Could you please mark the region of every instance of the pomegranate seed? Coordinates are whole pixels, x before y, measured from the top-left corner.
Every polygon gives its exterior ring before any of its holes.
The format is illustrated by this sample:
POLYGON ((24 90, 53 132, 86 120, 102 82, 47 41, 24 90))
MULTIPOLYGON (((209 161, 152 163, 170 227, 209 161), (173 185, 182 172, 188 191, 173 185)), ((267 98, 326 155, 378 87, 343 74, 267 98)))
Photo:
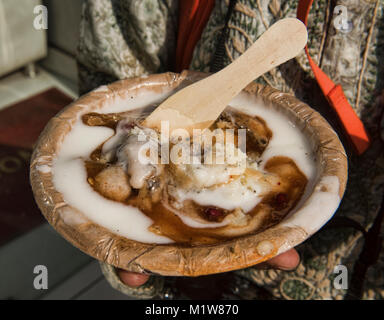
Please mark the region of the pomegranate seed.
POLYGON ((285 207, 286 206, 288 202, 288 198, 287 194, 283 193, 278 193, 280 194, 277 194, 275 198, 276 204, 279 208, 285 207))
POLYGON ((209 221, 218 221, 224 214, 224 212, 217 208, 212 207, 205 209, 204 213, 209 221))

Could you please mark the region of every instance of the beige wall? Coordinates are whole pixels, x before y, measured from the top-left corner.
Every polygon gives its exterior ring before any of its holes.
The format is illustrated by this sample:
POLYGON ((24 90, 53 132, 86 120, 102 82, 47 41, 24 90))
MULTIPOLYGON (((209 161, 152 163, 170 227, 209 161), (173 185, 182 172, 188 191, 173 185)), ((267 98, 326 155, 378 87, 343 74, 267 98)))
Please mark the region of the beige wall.
POLYGON ((82 4, 82 0, 45 0, 42 2, 48 7, 49 17, 48 40, 50 45, 54 46, 72 55, 75 55, 79 34, 79 28, 82 4))
POLYGON ((79 37, 79 28, 81 16, 81 12, 83 0, 44 0, 43 3, 48 7, 48 43, 49 47, 47 59, 43 60, 42 65, 50 71, 62 77, 69 82, 69 85, 73 88, 77 86, 77 71, 75 58, 77 45, 79 37))
POLYGON ((35 6, 41 4, 41 0, 0 0, 0 76, 4 75, 17 69, 31 62, 34 62, 42 58, 46 55, 46 34, 45 30, 36 30, 33 24, 35 17, 34 10, 35 6))

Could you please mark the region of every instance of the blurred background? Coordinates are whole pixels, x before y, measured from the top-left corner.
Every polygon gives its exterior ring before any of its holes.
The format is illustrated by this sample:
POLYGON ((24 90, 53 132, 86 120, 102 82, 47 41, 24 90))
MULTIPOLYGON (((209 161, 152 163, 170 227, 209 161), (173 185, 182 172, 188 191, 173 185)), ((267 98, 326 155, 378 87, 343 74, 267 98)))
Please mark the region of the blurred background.
POLYGON ((0 0, 0 299, 127 299, 124 295, 112 289, 102 275, 98 263, 69 244, 48 225, 35 205, 28 179, 28 165, 33 145, 48 120, 61 109, 78 96, 77 71, 75 56, 83 0, 48 0, 44 1, 32 0, 0 0), (36 290, 32 284, 36 276, 33 272, 36 265, 45 265, 48 270, 48 290, 36 290), (32 27, 35 19, 34 8, 41 3, 48 8, 48 29, 37 30, 32 27))

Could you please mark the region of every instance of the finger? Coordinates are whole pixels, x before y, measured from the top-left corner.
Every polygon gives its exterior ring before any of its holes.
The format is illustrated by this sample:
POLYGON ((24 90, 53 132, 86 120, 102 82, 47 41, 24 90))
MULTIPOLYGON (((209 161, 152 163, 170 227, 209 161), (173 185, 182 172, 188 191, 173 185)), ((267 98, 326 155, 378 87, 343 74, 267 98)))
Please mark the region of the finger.
POLYGON ((149 277, 149 275, 143 274, 138 273, 128 272, 124 270, 118 269, 117 273, 122 282, 127 285, 133 287, 138 287, 142 285, 148 281, 149 277))
POLYGON ((270 267, 288 271, 291 270, 295 269, 298 265, 300 261, 300 257, 298 253, 295 249, 291 249, 267 261, 267 263, 270 267))
POLYGON ((296 250, 295 249, 291 249, 265 262, 258 265, 257 266, 258 268, 263 269, 268 269, 272 268, 287 271, 293 270, 297 267, 300 262, 300 257, 296 250))

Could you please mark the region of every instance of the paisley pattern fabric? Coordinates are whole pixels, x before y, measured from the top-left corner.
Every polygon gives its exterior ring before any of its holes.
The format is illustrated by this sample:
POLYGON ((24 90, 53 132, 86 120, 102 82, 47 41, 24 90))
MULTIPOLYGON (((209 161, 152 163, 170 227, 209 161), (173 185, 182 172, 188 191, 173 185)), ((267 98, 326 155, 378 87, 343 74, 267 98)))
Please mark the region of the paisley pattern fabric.
POLYGON ((178 10, 177 1, 171 0, 156 1, 150 0, 85 0, 83 8, 77 59, 79 67, 80 87, 80 93, 87 92, 100 85, 120 79, 167 71, 169 65, 173 59, 175 49, 177 26, 177 14, 178 10))
MULTIPOLYGON (((334 218, 314 236, 296 248, 301 256, 301 263, 295 271, 261 270, 254 267, 238 271, 233 274, 241 281, 248 281, 253 289, 255 285, 275 299, 348 299, 359 298, 358 287, 363 284, 362 298, 367 299, 384 299, 384 251, 372 252, 367 256, 378 258, 370 261, 365 280, 359 279, 357 270, 359 264, 367 263, 366 255, 362 254, 365 242, 364 233, 371 228, 377 215, 383 193, 384 175, 383 143, 379 139, 380 112, 384 107, 384 65, 378 62, 384 57, 384 6, 381 0, 338 0, 335 4, 347 7, 351 29, 347 34, 335 29, 333 22, 337 15, 333 13, 335 1, 319 0, 315 1, 309 17, 309 50, 312 57, 335 82, 341 84, 351 104, 364 122, 372 138, 372 147, 362 157, 350 156, 349 180, 345 196, 334 218), (348 289, 337 289, 334 282, 338 274, 334 272, 336 266, 341 264, 347 267, 349 280, 348 289)), ((79 64, 81 88, 84 92, 117 79, 165 71, 172 71, 172 53, 175 47, 177 20, 177 1, 133 0, 89 0, 85 2, 79 49, 79 64)), ((226 40, 224 62, 228 64, 240 55, 275 21, 284 17, 295 17, 297 0, 239 0, 229 22, 229 35, 226 40)), ((256 80, 287 92, 291 92, 324 115, 333 126, 347 146, 334 115, 314 80, 304 52, 299 56, 256 80)), ((223 27, 229 1, 216 1, 215 7, 194 53, 190 69, 208 72, 220 33, 223 27)), ((265 299, 265 294, 258 295, 258 290, 253 290, 252 299, 265 299)), ((129 292, 133 295, 141 293, 139 288, 129 292)), ((166 284, 173 282, 169 278, 164 286, 166 292, 166 284)), ((250 294, 244 294, 242 298, 249 298, 250 294)))

